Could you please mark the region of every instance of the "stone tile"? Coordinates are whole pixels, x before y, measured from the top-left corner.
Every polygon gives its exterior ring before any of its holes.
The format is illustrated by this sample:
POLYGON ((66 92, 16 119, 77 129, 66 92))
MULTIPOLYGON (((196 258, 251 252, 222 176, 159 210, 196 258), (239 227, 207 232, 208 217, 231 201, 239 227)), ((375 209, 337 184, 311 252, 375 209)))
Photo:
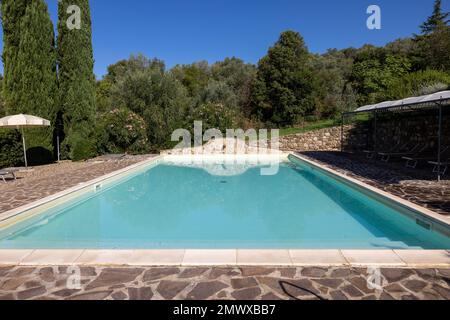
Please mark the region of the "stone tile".
POLYGON ((256 300, 256 299, 261 293, 261 292, 260 288, 254 287, 252 288, 251 288, 235 291, 231 293, 231 295, 234 299, 239 300, 256 300))
POLYGON ((292 263, 288 250, 237 250, 237 264, 245 266, 258 265, 277 265, 281 266, 288 265, 292 265, 292 263))
POLYGON ((132 255, 129 258, 128 264, 138 266, 181 266, 182 264, 185 253, 185 250, 134 250, 132 255))
POLYGON ((129 300, 150 300, 153 296, 153 292, 151 288, 149 287, 142 287, 140 288, 129 288, 128 291, 129 300))
POLYGON ((348 299, 344 293, 338 290, 336 291, 334 291, 330 292, 330 295, 333 300, 343 301, 348 300, 348 299))
POLYGON ((342 285, 343 281, 342 279, 338 279, 328 278, 326 279, 314 279, 313 281, 319 284, 328 288, 336 289, 340 286, 342 285))
POLYGON ((348 264, 339 250, 289 250, 289 252, 292 262, 295 266, 342 266, 348 264))
POLYGON ((116 292, 111 295, 111 298, 113 298, 113 300, 125 300, 129 297, 126 294, 120 291, 118 292, 116 292))
POLYGON ((264 295, 261 298, 261 300, 268 301, 276 301, 281 300, 283 299, 273 293, 268 293, 264 295))
POLYGON ((178 278, 182 279, 199 277, 209 270, 208 268, 198 267, 194 268, 187 268, 182 271, 179 275, 178 278))
POLYGON ((347 261, 351 264, 355 266, 387 266, 385 265, 394 266, 406 266, 405 262, 396 255, 393 251, 389 250, 372 250, 374 251, 366 250, 341 250, 342 253, 347 261))
POLYGON ((232 266, 236 265, 237 259, 237 255, 236 250, 186 250, 185 255, 183 261, 184 266, 200 265, 211 266, 232 266))
POLYGON ((450 300, 450 289, 448 287, 446 288, 438 284, 433 284, 432 287, 433 290, 441 295, 444 299, 449 300, 450 300))
POLYGON ((79 257, 76 261, 77 264, 90 265, 127 265, 133 252, 132 250, 85 250, 79 257))
POLYGON ((395 282, 406 279, 407 278, 414 274, 412 270, 407 269, 395 268, 382 268, 381 271, 382 275, 390 282, 395 282))
POLYGON ((409 290, 410 290, 417 293, 422 291, 427 285, 427 283, 423 281, 417 280, 410 280, 403 283, 403 286, 409 290))
POLYGON ((259 267, 242 267, 241 270, 243 276, 250 276, 269 275, 277 270, 275 268, 259 267))
POLYGON ((222 282, 218 281, 212 281, 208 282, 203 282, 196 285, 194 289, 190 292, 188 293, 187 298, 187 299, 194 300, 204 300, 210 298, 211 298, 217 293, 228 286, 222 282))
POLYGON ((230 277, 234 277, 240 275, 240 272, 235 269, 231 268, 223 268, 219 267, 217 268, 213 268, 210 273, 208 278, 211 279, 215 279, 219 278, 223 276, 230 277))
POLYGON ((284 278, 294 278, 297 273, 297 268, 282 268, 278 269, 280 273, 280 276, 284 278))
POLYGON ((256 278, 247 277, 249 278, 239 278, 231 279, 231 285, 233 289, 240 289, 252 287, 257 286, 258 284, 255 279, 256 278))
POLYGON ((108 291, 97 291, 85 293, 78 295, 72 296, 74 297, 69 298, 69 300, 79 300, 83 301, 94 300, 102 300, 108 297, 112 292, 111 290, 106 290, 108 291))
POLYGON ((105 268, 96 279, 89 283, 86 289, 91 290, 96 288, 107 287, 122 283, 128 283, 134 281, 137 277, 143 273, 144 269, 134 268, 129 268, 125 269, 121 268, 119 269, 109 268, 105 268))
POLYGON ((32 266, 45 265, 71 265, 80 257, 84 250, 46 250, 40 249, 34 251, 29 255, 23 259, 20 265, 28 265, 32 266))
POLYGON ((183 281, 174 281, 164 280, 159 283, 159 284, 156 290, 158 291, 158 292, 164 299, 171 300, 173 299, 187 287, 190 283, 191 282, 183 281))
POLYGON ((303 268, 301 271, 301 275, 304 277, 308 277, 319 278, 325 276, 328 270, 326 268, 312 267, 306 267, 308 268, 303 268))
POLYGON ((26 277, 12 277, 14 278, 4 279, 2 283, 0 283, 0 290, 5 291, 10 291, 19 289, 22 286, 30 279, 26 277))
POLYGON ((435 267, 439 266, 446 267, 450 267, 450 251, 444 251, 422 250, 417 251, 415 250, 395 250, 396 254, 411 267, 424 267, 428 266, 435 267))
POLYGON ((162 279, 165 277, 171 276, 179 274, 180 270, 179 268, 170 267, 168 268, 152 268, 146 271, 145 272, 143 278, 144 282, 162 279))
POLYGON ((363 297, 364 295, 363 293, 354 286, 352 285, 346 285, 348 286, 344 286, 341 290, 351 297, 352 298, 356 298, 363 297))
POLYGON ((33 288, 18 292, 17 295, 18 299, 21 300, 27 300, 43 294, 46 293, 46 289, 45 286, 39 286, 41 287, 37 287, 33 288))
POLYGON ((39 276, 41 279, 42 280, 46 282, 51 282, 55 281, 56 277, 55 276, 54 271, 52 267, 45 267, 39 270, 39 276))
POLYGON ((0 265, 19 265, 22 260, 28 256, 34 251, 32 250, 2 250, 4 249, 0 250, 0 265))
POLYGON ((0 295, 0 301, 8 301, 15 300, 14 295, 12 294, 7 294, 5 295, 0 295))

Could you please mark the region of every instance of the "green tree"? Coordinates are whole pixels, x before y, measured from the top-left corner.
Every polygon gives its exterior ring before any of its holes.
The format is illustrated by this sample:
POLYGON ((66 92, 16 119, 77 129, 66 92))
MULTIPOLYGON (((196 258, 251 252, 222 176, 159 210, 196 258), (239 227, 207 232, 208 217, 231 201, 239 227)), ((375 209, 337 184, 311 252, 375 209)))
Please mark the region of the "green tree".
POLYGON ((190 96, 197 100, 197 103, 200 103, 200 96, 202 92, 208 84, 210 77, 210 67, 206 61, 202 61, 187 65, 178 65, 173 68, 171 72, 187 89, 190 96))
MULTIPOLYGON (((211 76, 216 81, 224 83, 230 88, 236 98, 236 103, 241 112, 248 116, 251 111, 251 89, 256 77, 256 67, 252 64, 247 64, 240 59, 234 57, 230 58, 226 58, 225 60, 217 62, 211 66, 211 76)), ((221 103, 227 104, 226 101, 218 101, 221 103)), ((207 87, 211 87, 209 83, 207 87)))
POLYGON ((267 55, 259 61, 256 81, 253 88, 253 96, 254 110, 263 121, 267 121, 279 125, 292 125, 299 121, 301 118, 314 110, 314 101, 313 97, 314 87, 314 81, 312 71, 308 64, 309 54, 302 38, 299 33, 292 31, 287 31, 282 33, 276 44, 269 50, 267 55))
MULTIPOLYGON (((50 120, 53 126, 56 119, 55 96, 57 86, 56 63, 56 54, 54 44, 54 29, 48 12, 46 3, 42 0, 34 0, 28 6, 20 24, 21 36, 18 48, 16 65, 15 88, 12 94, 15 105, 9 106, 8 113, 21 113, 34 115, 50 120)), ((28 139, 28 147, 43 147, 49 151, 53 151, 53 127, 42 129, 33 129, 33 133, 28 139)))
POLYGON ((57 48, 58 54, 59 86, 59 103, 62 109, 65 137, 62 152, 74 160, 86 158, 91 156, 94 145, 92 137, 95 120, 96 109, 95 102, 95 77, 93 71, 94 62, 92 44, 90 8, 88 0, 61 0, 58 6, 59 15, 57 48), (75 12, 67 13, 68 9, 74 5, 80 8, 80 29, 74 28, 69 28, 68 20, 75 12))
POLYGON ((431 16, 421 25, 422 34, 428 35, 447 26, 448 22, 449 22, 448 18, 450 13, 444 13, 442 9, 442 1, 440 0, 435 0, 433 12, 431 16))
POLYGON ((150 64, 142 69, 131 69, 119 76, 111 89, 111 101, 114 101, 114 107, 121 108, 127 108, 144 119, 148 129, 148 137, 150 148, 156 150, 170 146, 170 140, 172 132, 176 129, 185 127, 191 101, 184 86, 176 79, 172 73, 164 72, 164 68, 160 68, 158 65, 150 64))
POLYGON ((148 138, 144 119, 129 110, 125 108, 111 110, 103 114, 97 122, 96 132, 97 150, 100 154, 108 154, 127 153, 136 154, 145 153, 148 148, 148 138))
POLYGON ((13 93, 15 92, 17 85, 17 78, 20 74, 17 70, 17 57, 21 36, 20 24, 26 10, 27 6, 33 0, 1 0, 1 11, 3 34, 3 50, 2 57, 4 69, 4 76, 3 95, 6 112, 9 113, 9 109, 14 108, 17 104, 17 100, 15 102, 13 93))
POLYGON ((411 63, 407 57, 400 55, 393 55, 388 53, 382 48, 367 46, 360 51, 355 58, 355 62, 353 66, 350 78, 355 89, 358 94, 358 103, 360 105, 377 102, 383 98, 384 93, 387 89, 396 79, 400 78, 410 72, 411 68, 411 63))
POLYGON ((3 96, 3 92, 4 80, 3 76, 0 75, 0 117, 6 116, 5 115, 6 113, 4 100, 3 96))
POLYGON ((315 92, 315 102, 316 114, 322 118, 332 117, 341 112, 351 110, 356 107, 356 98, 351 84, 348 79, 351 73, 353 64, 353 58, 347 56, 345 52, 332 49, 322 55, 316 55, 311 58, 311 64, 318 86, 315 92))
POLYGON ((418 58, 420 70, 431 69, 444 70, 442 71, 450 72, 450 59, 449 55, 450 49, 450 29, 448 17, 449 17, 449 13, 444 13, 442 10, 442 5, 440 0, 436 0, 434 7, 433 13, 421 27, 422 33, 423 34, 414 36, 418 47, 416 51, 416 55, 418 58))

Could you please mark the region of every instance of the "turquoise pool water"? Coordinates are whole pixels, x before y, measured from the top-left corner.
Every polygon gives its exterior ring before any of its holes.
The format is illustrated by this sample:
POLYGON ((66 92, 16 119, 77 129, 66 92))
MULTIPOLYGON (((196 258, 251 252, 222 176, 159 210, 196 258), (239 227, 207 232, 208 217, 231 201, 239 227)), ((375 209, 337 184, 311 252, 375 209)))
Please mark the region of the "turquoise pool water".
POLYGON ((382 249, 403 248, 450 249, 450 239, 444 235, 424 229, 412 219, 346 185, 299 162, 281 163, 278 174, 271 176, 261 176, 259 167, 252 167, 243 173, 232 176, 216 176, 201 168, 184 167, 163 163, 101 192, 83 198, 76 202, 43 215, 39 219, 0 233, 0 248, 91 248, 111 249, 152 248, 321 248, 382 249))

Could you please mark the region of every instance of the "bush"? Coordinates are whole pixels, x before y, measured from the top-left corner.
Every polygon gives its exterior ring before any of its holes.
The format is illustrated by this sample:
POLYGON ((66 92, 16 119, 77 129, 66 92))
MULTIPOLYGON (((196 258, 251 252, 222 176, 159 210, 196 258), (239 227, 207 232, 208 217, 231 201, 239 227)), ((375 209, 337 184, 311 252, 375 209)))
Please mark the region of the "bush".
POLYGON ((205 131, 209 129, 219 129, 222 133, 226 133, 226 129, 235 129, 239 124, 239 115, 234 109, 219 103, 207 103, 201 105, 195 109, 191 115, 192 123, 195 121, 203 121, 203 130, 205 131))
POLYGON ((96 155, 95 144, 93 140, 87 139, 79 139, 79 140, 75 142, 72 146, 73 146, 73 148, 71 152, 71 159, 74 161, 81 161, 89 159, 95 156, 96 155))
POLYGON ((401 99, 413 96, 419 96, 445 90, 450 86, 450 75, 442 71, 430 70, 422 71, 411 73, 395 81, 387 91, 385 97, 386 100, 391 99, 401 99))
POLYGON ((32 165, 34 166, 39 165, 43 165, 48 164, 54 162, 54 160, 53 155, 51 151, 43 147, 34 147, 27 149, 27 155, 28 165, 32 165))
POLYGON ((24 161, 23 156, 22 142, 20 133, 16 130, 0 130, 0 168, 12 167, 17 166, 23 165, 24 161))
POLYGON ((97 151, 101 154, 112 154, 122 153, 141 154, 148 151, 148 142, 146 126, 145 122, 142 117, 125 108, 115 109, 102 115, 98 121, 96 130, 97 140, 97 151))

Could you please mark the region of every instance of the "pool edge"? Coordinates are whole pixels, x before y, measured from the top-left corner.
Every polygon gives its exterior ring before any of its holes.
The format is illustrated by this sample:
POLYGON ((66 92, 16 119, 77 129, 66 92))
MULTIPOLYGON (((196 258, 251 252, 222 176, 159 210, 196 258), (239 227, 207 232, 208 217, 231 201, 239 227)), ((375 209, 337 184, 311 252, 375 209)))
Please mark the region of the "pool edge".
POLYGON ((450 250, 444 250, 309 250, 243 250, 239 249, 225 250, 183 250, 179 249, 163 250, 69 250, 10 250, 0 250, 0 266, 113 266, 134 267, 138 266, 161 267, 165 266, 188 267, 204 266, 219 267, 241 267, 245 266, 260 267, 274 266, 279 267, 332 267, 423 268, 450 268, 450 250))
MULTIPOLYGON (((183 267, 194 266, 263 266, 296 267, 316 266, 329 267, 339 266, 348 267, 368 267, 372 266, 381 267, 410 268, 450 268, 450 250, 326 250, 243 250, 239 249, 221 250, 191 250, 187 249, 159 250, 100 250, 78 249, 70 250, 26 249, 21 250, 11 249, 0 249, 0 266, 54 266, 58 265, 93 266, 175 266, 183 267)), ((0 214, 0 219, 9 213, 10 217, 36 208, 78 191, 144 166, 149 165, 165 158, 163 154, 81 184, 32 203, 0 214)), ((432 211, 395 196, 305 158, 295 153, 290 152, 286 155, 291 155, 309 164, 389 199, 431 218, 438 220, 450 227, 450 222, 432 211)))

